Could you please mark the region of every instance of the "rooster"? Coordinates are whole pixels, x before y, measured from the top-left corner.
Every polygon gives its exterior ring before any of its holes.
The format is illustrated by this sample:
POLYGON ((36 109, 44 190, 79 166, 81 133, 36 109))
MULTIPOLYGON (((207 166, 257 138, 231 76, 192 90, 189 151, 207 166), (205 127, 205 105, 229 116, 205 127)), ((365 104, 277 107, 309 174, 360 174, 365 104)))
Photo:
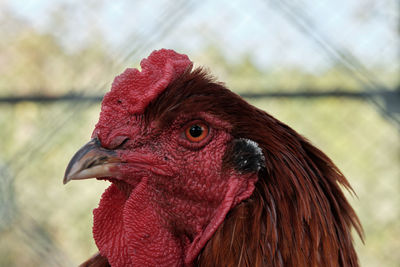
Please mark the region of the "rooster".
POLYGON ((217 81, 201 68, 193 69, 189 58, 172 50, 160 49, 141 61, 141 69, 128 69, 114 80, 111 90, 104 96, 99 120, 92 135, 92 140, 74 155, 65 171, 64 184, 71 180, 94 178, 111 181, 111 186, 103 193, 98 208, 94 209, 93 237, 100 252, 80 266, 333 266, 359 266, 351 234, 353 227, 362 238, 362 227, 354 211, 343 194, 341 186, 352 191, 347 179, 327 156, 294 130, 263 111, 251 105, 217 81))

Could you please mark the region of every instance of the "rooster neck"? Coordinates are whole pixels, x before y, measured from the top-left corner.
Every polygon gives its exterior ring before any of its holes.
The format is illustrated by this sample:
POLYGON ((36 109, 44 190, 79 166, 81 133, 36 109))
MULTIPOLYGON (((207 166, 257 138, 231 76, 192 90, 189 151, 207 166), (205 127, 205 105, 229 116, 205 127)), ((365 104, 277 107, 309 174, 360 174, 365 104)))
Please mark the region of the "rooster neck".
POLYGON ((299 139, 305 154, 295 156, 302 165, 295 162, 285 163, 285 159, 290 158, 283 155, 287 152, 281 150, 283 157, 270 157, 266 154, 267 167, 265 172, 260 174, 253 195, 230 211, 225 220, 201 252, 196 262, 197 266, 271 266, 275 267, 292 266, 326 266, 330 267, 347 266, 355 267, 359 266, 350 231, 354 227, 362 239, 362 229, 355 213, 346 199, 339 185, 348 186, 348 182, 328 157, 303 139, 299 139))

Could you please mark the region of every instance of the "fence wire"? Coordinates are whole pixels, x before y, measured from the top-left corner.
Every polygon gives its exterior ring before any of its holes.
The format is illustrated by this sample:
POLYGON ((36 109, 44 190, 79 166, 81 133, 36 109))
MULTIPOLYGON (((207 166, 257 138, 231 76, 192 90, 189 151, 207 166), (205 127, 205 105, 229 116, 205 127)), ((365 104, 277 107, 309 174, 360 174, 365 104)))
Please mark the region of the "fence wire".
POLYGON ((0 151, 0 266, 73 266, 97 251, 91 234, 92 214, 107 183, 96 181, 83 181, 62 186, 62 178, 67 163, 76 150, 89 139, 98 117, 102 97, 109 89, 113 78, 128 67, 134 67, 153 50, 165 47, 187 54, 198 66, 205 66, 231 89, 300 132, 329 155, 345 174, 359 197, 350 198, 365 228, 366 240, 364 245, 356 238, 358 252, 362 266, 400 266, 400 232, 400 61, 399 2, 394 0, 336 1, 287 0, 213 1, 93 1, 0 1, 0 151))

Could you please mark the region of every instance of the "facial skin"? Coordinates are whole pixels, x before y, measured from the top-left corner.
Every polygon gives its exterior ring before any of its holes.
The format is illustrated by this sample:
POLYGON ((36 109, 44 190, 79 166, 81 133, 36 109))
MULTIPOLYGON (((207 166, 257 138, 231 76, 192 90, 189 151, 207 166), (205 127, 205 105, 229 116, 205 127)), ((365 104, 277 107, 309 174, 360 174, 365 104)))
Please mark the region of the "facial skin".
MULTIPOLYGON (((229 132, 230 125, 214 116, 203 112, 180 115, 166 127, 159 121, 146 122, 143 117, 136 116, 130 128, 114 128, 109 131, 95 130, 95 138, 90 145, 90 151, 84 155, 94 155, 100 150, 100 156, 92 158, 92 165, 87 161, 83 172, 100 167, 105 170, 106 178, 96 170, 97 178, 110 180, 113 185, 104 193, 98 209, 94 211, 94 230, 94 236, 101 253, 107 256, 114 265, 121 266, 125 264, 140 264, 144 267, 152 258, 152 264, 163 262, 170 264, 190 264, 232 207, 251 194, 257 177, 256 173, 243 174, 228 164, 224 164, 225 151, 233 139, 229 132), (128 248, 127 253, 119 246, 112 245, 118 239, 128 248), (126 253, 123 257, 112 256, 126 253), (174 253, 164 253, 170 250, 174 253)), ((76 179, 71 175, 66 180, 76 179)), ((75 174, 77 180, 83 178, 75 174)), ((80 169, 76 166, 69 169, 80 169)), ((75 164, 81 162, 77 158, 75 164)))

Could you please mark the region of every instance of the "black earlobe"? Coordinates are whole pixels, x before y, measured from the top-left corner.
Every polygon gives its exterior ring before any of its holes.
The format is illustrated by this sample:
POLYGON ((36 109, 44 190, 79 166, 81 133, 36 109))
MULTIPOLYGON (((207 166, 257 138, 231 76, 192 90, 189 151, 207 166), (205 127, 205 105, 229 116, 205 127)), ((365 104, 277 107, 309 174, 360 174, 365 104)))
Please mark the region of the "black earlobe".
POLYGON ((234 139, 230 145, 229 149, 226 152, 225 156, 225 160, 229 161, 237 171, 239 171, 243 173, 256 172, 260 171, 260 169, 265 168, 265 158, 262 152, 262 150, 257 143, 253 141, 248 139, 241 138, 239 139, 234 139))

